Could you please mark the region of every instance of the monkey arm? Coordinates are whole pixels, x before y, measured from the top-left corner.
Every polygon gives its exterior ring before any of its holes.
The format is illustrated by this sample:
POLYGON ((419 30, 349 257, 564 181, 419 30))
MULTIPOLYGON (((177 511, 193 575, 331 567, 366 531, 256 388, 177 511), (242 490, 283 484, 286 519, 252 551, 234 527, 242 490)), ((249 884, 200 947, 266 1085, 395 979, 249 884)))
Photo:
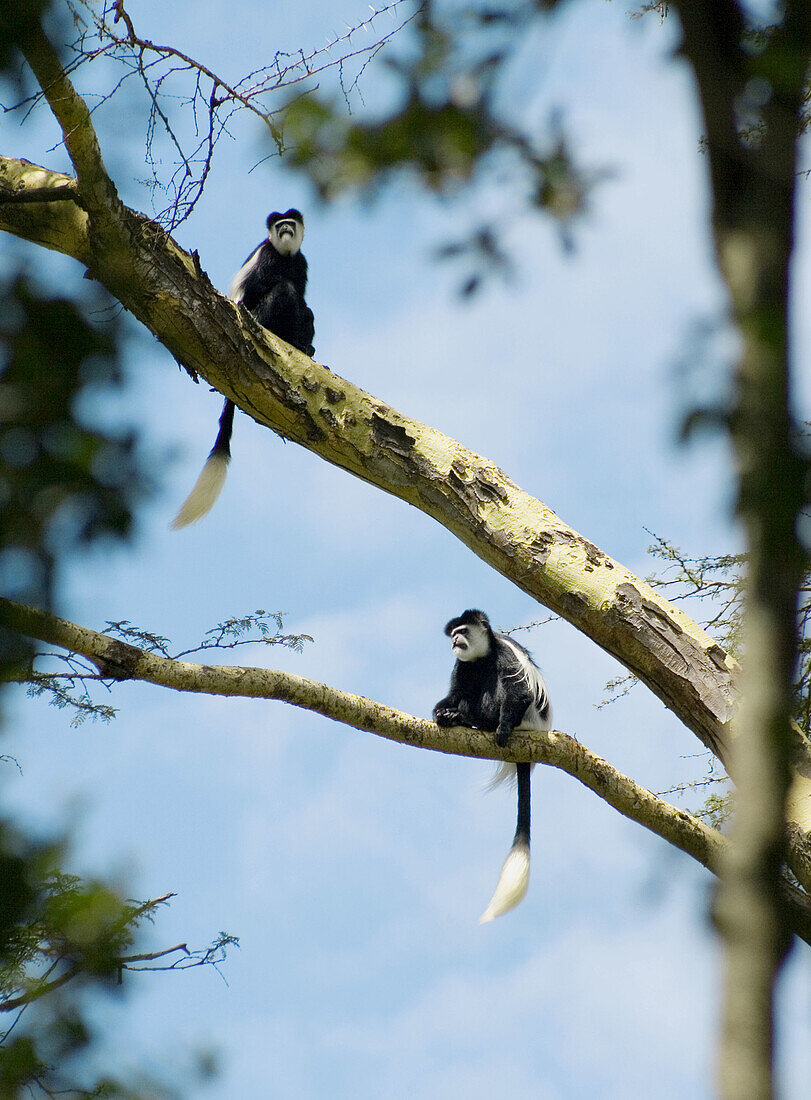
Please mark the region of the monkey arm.
POLYGON ((466 688, 465 675, 457 661, 452 670, 450 684, 447 696, 438 702, 433 709, 433 718, 437 725, 441 727, 466 726, 470 728, 481 728, 481 720, 479 715, 473 711, 469 703, 470 689, 466 688))
POLYGON ((314 334, 314 316, 312 311, 308 306, 303 306, 300 323, 301 343, 301 349, 306 355, 313 356, 316 351, 313 344, 314 334))
MULTIPOLYGON (((433 717, 436 724, 442 727, 465 726, 469 728, 483 728, 480 713, 470 705, 471 690, 468 681, 470 669, 457 663, 453 666, 448 694, 435 705, 433 712, 433 717)), ((479 699, 479 692, 475 692, 475 697, 479 699)))
POLYGON ((469 718, 463 714, 463 710, 469 709, 462 706, 463 701, 461 692, 455 682, 455 671, 451 681, 449 694, 437 703, 433 709, 433 718, 436 724, 441 727, 451 727, 459 725, 470 725, 469 718))

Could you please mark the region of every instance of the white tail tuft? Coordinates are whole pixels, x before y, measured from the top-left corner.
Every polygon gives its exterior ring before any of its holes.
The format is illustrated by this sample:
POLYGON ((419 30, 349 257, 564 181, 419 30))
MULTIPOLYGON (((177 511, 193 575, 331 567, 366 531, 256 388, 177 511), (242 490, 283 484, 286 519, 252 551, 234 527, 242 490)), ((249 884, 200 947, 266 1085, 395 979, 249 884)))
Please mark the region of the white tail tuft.
POLYGON ((229 457, 222 453, 213 453, 208 458, 194 486, 171 524, 171 529, 181 529, 201 519, 214 505, 224 485, 227 475, 229 457))
POLYGON ((509 785, 514 788, 517 783, 517 772, 515 763, 505 762, 497 764, 495 770, 485 786, 485 791, 490 792, 502 785, 509 785))
POLYGON ((507 912, 519 904, 527 893, 530 871, 530 854, 529 845, 525 842, 516 842, 510 851, 503 865, 494 894, 487 908, 480 918, 479 923, 486 923, 507 912))

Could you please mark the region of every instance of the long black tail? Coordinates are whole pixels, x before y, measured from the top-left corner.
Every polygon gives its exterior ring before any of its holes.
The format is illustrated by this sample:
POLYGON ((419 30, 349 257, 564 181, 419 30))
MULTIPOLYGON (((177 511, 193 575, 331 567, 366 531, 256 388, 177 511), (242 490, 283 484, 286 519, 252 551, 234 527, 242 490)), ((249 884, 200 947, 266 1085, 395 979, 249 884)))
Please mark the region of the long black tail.
POLYGON ((530 864, 531 775, 531 764, 519 762, 516 766, 518 798, 517 826, 512 847, 503 865, 494 894, 487 908, 480 919, 480 923, 488 922, 517 906, 526 894, 529 882, 530 864))
POLYGON ((213 507, 225 483, 230 455, 230 443, 232 434, 235 405, 230 399, 226 399, 219 420, 219 431, 207 460, 193 488, 181 507, 171 525, 173 529, 179 529, 199 520, 213 507))
POLYGON ((525 844, 529 849, 530 841, 531 807, 531 765, 527 763, 518 763, 516 767, 517 775, 517 789, 518 801, 517 826, 513 844, 525 844))
POLYGON ((219 431, 210 455, 220 454, 231 460, 230 444, 233 428, 235 405, 230 399, 226 399, 219 420, 219 431))

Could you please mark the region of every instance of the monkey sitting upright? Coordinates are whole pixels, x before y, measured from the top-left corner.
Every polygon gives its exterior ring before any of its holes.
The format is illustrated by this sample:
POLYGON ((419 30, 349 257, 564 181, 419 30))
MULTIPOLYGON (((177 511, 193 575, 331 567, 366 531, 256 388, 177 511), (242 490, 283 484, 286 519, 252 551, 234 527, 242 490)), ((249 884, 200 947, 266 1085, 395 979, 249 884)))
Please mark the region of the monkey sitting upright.
MULTIPOLYGON (((494 732, 496 745, 504 747, 516 727, 547 731, 551 726, 551 707, 543 676, 526 649, 506 636, 493 631, 487 617, 482 611, 471 609, 446 623, 445 632, 452 640, 452 650, 456 658, 448 695, 434 706, 433 717, 437 725, 445 727, 460 725, 494 732)), ((495 781, 500 782, 516 774, 518 791, 518 819, 513 845, 505 861, 493 896, 479 923, 487 922, 515 907, 524 897, 528 888, 530 863, 530 763, 504 764, 495 781)))
MULTIPOLYGON (((262 326, 307 355, 313 356, 314 318, 304 298, 307 279, 307 262, 300 250, 304 234, 303 215, 292 207, 284 213, 273 212, 267 217, 268 238, 257 246, 234 277, 229 293, 232 300, 245 306, 262 326)), ((227 398, 220 418, 217 438, 197 481, 172 523, 174 529, 182 528, 202 518, 214 505, 225 483, 230 456, 230 445, 235 404, 227 398)))

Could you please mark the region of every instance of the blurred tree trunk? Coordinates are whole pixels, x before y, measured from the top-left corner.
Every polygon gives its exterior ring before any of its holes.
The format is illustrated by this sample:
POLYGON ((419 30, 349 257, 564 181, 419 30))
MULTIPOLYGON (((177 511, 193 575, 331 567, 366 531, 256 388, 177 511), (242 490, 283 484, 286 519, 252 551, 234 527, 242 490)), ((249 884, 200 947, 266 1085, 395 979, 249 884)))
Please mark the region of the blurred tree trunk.
POLYGON ((773 998, 775 981, 790 941, 777 889, 786 847, 786 804, 792 765, 791 713, 798 648, 797 601, 806 560, 797 529, 804 498, 805 466, 790 405, 790 272, 794 234, 796 163, 803 99, 811 53, 811 13, 806 3, 787 3, 780 25, 771 28, 760 45, 747 40, 743 12, 733 0, 676 0, 684 34, 684 52, 695 73, 704 115, 713 203, 713 232, 719 266, 726 283, 741 344, 729 427, 738 476, 738 512, 746 535, 748 570, 744 609, 742 696, 731 762, 737 790, 732 835, 716 899, 715 916, 725 944, 725 995, 719 1061, 720 1091, 725 1100, 762 1100, 773 1095, 773 998))

